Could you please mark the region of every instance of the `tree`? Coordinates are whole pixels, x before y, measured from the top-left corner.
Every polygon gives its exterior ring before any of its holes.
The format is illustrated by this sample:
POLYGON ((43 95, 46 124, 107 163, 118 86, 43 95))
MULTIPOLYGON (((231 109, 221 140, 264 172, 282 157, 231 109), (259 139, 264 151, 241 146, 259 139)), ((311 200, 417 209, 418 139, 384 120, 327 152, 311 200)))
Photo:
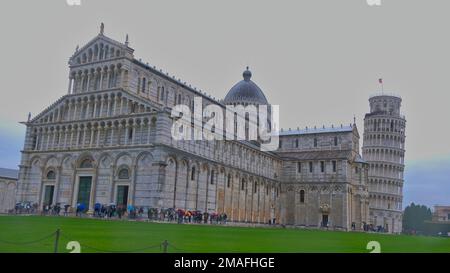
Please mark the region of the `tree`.
POLYGON ((403 232, 416 232, 423 233, 425 230, 425 221, 432 219, 432 214, 431 209, 423 205, 416 205, 412 203, 405 208, 403 215, 403 232))

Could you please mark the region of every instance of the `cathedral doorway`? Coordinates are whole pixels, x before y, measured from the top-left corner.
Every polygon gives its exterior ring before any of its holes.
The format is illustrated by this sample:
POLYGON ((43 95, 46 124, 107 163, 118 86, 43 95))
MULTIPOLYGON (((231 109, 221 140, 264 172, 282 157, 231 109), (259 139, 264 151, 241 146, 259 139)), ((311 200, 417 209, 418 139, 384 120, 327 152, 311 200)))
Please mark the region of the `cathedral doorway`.
POLYGON ((90 176, 81 176, 79 179, 78 192, 77 203, 84 204, 85 207, 88 208, 90 207, 90 199, 91 191, 92 177, 90 176))
POLYGON ((322 225, 320 226, 324 227, 328 227, 328 214, 323 214, 322 217, 322 223, 321 221, 322 225))
POLYGON ((55 186, 53 185, 46 185, 44 190, 44 194, 43 207, 49 206, 53 205, 53 200, 54 190, 55 186))
POLYGON ((128 202, 128 198, 129 186, 127 185, 119 185, 117 186, 117 190, 116 205, 118 206, 123 205, 121 206, 126 207, 128 202))

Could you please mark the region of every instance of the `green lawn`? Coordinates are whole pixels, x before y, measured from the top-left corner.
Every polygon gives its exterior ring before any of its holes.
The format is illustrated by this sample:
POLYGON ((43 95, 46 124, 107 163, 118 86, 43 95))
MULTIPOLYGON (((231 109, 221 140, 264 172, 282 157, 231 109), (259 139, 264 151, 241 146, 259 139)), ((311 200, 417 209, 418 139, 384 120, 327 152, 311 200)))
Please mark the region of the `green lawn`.
POLYGON ((0 252, 54 252, 55 235, 34 243, 29 242, 43 238, 60 228, 61 234, 59 245, 59 252, 70 252, 66 248, 67 242, 72 240, 77 241, 81 244, 81 252, 99 252, 103 250, 124 252, 138 250, 137 252, 161 252, 159 244, 165 240, 172 244, 168 248, 168 252, 334 252, 370 252, 366 248, 368 241, 378 241, 381 245, 381 252, 450 252, 450 238, 445 238, 397 235, 385 235, 364 233, 272 228, 253 228, 214 226, 209 225, 167 224, 124 221, 114 221, 60 217, 22 216, 0 216, 0 252))

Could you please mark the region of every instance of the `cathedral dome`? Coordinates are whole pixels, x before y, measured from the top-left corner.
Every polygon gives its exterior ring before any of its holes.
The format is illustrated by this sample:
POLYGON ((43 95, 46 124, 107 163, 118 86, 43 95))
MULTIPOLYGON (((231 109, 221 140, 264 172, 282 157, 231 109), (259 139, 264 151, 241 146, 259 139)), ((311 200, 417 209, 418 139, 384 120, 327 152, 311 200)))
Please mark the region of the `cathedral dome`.
POLYGON ((251 79, 252 74, 248 67, 243 73, 243 80, 234 85, 230 90, 225 97, 224 102, 226 104, 246 104, 267 105, 269 104, 263 92, 251 79))

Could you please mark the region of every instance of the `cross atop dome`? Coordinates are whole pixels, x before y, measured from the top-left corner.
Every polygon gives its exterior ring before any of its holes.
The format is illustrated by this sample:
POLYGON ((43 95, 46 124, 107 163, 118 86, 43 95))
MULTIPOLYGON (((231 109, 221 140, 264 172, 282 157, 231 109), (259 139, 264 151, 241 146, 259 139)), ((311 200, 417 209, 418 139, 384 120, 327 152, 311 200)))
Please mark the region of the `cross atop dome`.
POLYGON ((243 77, 245 81, 249 81, 252 75, 251 71, 249 70, 249 66, 247 66, 245 71, 243 73, 243 77))

